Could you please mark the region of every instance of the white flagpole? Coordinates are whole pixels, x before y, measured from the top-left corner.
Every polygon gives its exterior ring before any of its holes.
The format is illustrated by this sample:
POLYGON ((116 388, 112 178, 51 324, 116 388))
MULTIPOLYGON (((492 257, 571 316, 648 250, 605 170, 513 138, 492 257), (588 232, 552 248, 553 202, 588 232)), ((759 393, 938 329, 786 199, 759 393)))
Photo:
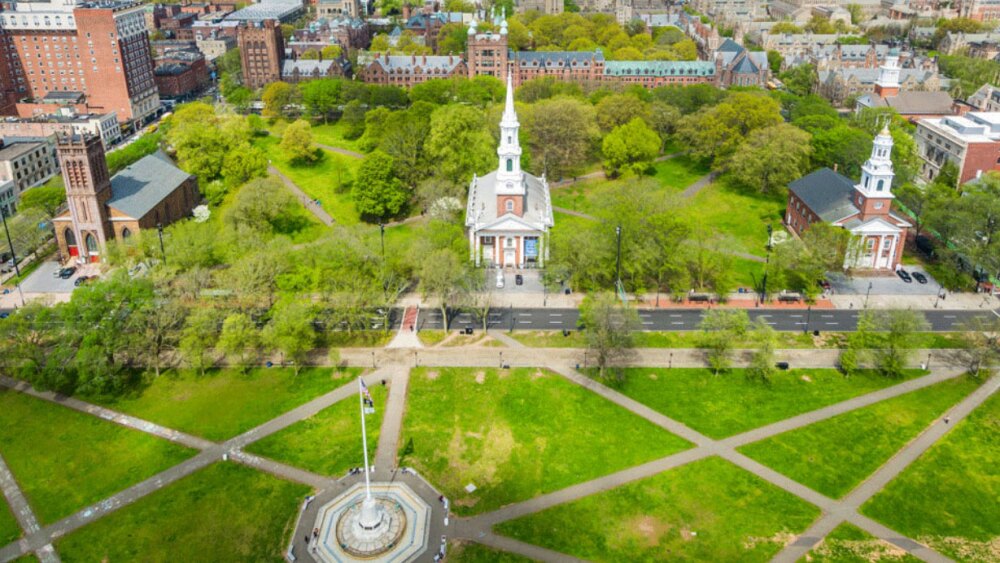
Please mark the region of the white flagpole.
POLYGON ((365 473, 366 495, 366 499, 371 499, 370 488, 369 465, 368 461, 367 446, 366 429, 364 407, 364 396, 362 386, 362 380, 359 376, 359 398, 362 433, 365 473))

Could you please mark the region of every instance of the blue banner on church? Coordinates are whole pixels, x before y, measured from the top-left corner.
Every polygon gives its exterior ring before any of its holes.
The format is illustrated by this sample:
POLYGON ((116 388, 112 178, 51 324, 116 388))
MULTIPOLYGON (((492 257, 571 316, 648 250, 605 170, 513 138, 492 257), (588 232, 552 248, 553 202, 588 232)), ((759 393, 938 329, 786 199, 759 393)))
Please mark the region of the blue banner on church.
POLYGON ((538 258, 538 238, 525 238, 525 258, 538 258))

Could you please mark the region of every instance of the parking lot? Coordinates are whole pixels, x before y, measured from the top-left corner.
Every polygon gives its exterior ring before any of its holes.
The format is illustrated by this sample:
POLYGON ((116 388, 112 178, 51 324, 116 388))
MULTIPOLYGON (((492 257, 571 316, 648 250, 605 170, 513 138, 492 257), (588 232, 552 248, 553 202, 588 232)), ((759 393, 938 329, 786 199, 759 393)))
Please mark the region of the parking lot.
POLYGON ((500 270, 496 268, 486 268, 485 273, 487 287, 495 293, 513 294, 517 293, 524 294, 543 294, 543 285, 541 279, 541 270, 529 269, 516 270, 512 269, 500 270), (503 271, 504 284, 503 288, 497 288, 497 273, 503 271), (516 275, 522 275, 523 285, 516 285, 516 275))
POLYGON ((871 277, 857 277, 849 278, 841 273, 830 273, 827 277, 835 294, 845 294, 868 295, 870 283, 871 285, 870 295, 889 295, 936 296, 942 287, 922 268, 906 266, 904 270, 911 274, 918 271, 927 277, 927 284, 920 284, 915 278, 909 283, 904 282, 898 275, 871 277))
POLYGON ((53 261, 45 262, 29 276, 24 281, 21 285, 21 289, 25 294, 48 293, 71 293, 75 288, 74 284, 76 279, 82 274, 79 268, 69 279, 61 279, 54 274, 61 269, 60 263, 53 261))

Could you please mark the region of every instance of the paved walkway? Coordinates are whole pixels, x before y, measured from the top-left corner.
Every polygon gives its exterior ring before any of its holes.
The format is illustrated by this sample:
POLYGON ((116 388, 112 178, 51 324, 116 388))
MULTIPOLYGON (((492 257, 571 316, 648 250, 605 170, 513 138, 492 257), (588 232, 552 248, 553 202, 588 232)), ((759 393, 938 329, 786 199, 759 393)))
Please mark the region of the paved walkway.
POLYGON ((366 155, 353 151, 320 143, 313 143, 318 147, 325 150, 358 159, 363 159, 366 155))
POLYGON ((681 194, 682 197, 687 198, 693 197, 705 187, 712 183, 719 174, 717 171, 713 171, 698 180, 686 188, 681 194))
POLYGON ((399 365, 389 368, 389 394, 387 399, 374 462, 376 480, 388 480, 396 470, 397 455, 404 414, 410 374, 409 368, 399 365))
MULTIPOLYGON (((29 535, 37 533, 40 527, 36 517, 16 481, 2 457, 0 455, 0 487, 14 516, 25 535, 29 535)), ((51 544, 47 544, 38 550, 37 554, 42 563, 57 563, 61 560, 51 544)))
POLYGON ((288 177, 272 165, 268 165, 268 172, 277 177, 289 188, 305 207, 309 211, 318 219, 327 226, 333 225, 335 221, 328 213, 303 191, 288 177))
POLYGON ((566 208, 559 207, 554 205, 552 208, 554 212, 560 213, 585 219, 594 221, 598 221, 599 219, 591 215, 580 212, 566 208))

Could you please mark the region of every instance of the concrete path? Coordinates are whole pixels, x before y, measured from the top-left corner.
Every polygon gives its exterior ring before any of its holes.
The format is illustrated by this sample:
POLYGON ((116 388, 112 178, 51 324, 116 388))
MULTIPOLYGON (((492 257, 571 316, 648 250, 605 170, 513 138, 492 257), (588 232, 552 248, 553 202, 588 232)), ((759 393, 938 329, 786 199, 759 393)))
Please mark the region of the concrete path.
POLYGON ((562 213, 568 215, 594 221, 600 220, 591 215, 565 208, 554 206, 552 208, 554 212, 562 213))
POLYGON ((309 211, 319 220, 327 226, 333 225, 335 221, 328 213, 294 183, 289 177, 285 176, 282 172, 272 165, 268 165, 268 170, 269 173, 279 178, 284 184, 306 208, 309 211))
POLYGON ((363 159, 366 155, 353 151, 320 143, 314 143, 318 148, 346 156, 359 159, 363 159))
MULTIPOLYGON (((0 455, 0 487, 14 516, 25 535, 29 536, 38 532, 40 528, 38 521, 11 472, 2 457, 0 455)), ((60 559, 54 548, 50 543, 37 550, 36 554, 42 563, 58 563, 60 559)))
POLYGON ((682 197, 687 198, 693 197, 705 187, 715 180, 720 173, 716 171, 713 171, 698 180, 686 188, 681 194, 682 197))
POLYGON ((376 470, 376 479, 385 480, 390 478, 396 468, 397 454, 405 409, 410 373, 410 369, 401 365, 390 367, 389 386, 389 394, 387 399, 374 462, 376 470))
POLYGON ((513 338, 501 330, 494 330, 488 333, 489 336, 498 341, 511 348, 528 348, 523 343, 513 338))

